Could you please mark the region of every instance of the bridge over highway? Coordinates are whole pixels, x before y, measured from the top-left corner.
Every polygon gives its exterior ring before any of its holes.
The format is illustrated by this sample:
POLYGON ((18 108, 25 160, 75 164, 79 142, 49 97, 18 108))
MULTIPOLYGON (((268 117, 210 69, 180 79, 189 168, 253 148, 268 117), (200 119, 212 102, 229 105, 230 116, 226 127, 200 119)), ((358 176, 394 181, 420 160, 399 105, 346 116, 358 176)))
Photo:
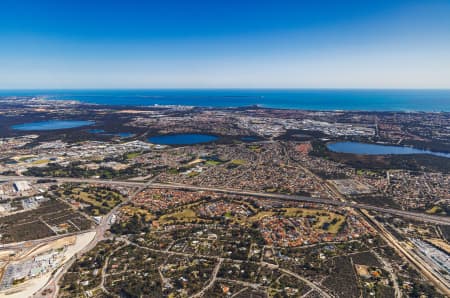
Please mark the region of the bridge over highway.
POLYGON ((266 193, 254 191, 224 188, 196 186, 190 185, 170 183, 160 183, 132 181, 126 180, 110 180, 86 178, 37 177, 27 176, 0 176, 0 181, 36 181, 44 179, 51 179, 60 182, 85 183, 118 185, 119 186, 159 188, 198 191, 208 191, 228 194, 266 198, 304 202, 318 203, 326 205, 330 205, 342 207, 350 207, 358 209, 363 209, 387 213, 416 220, 443 225, 450 225, 450 217, 438 216, 392 208, 389 208, 351 202, 346 202, 335 200, 294 195, 281 194, 277 193, 266 193))

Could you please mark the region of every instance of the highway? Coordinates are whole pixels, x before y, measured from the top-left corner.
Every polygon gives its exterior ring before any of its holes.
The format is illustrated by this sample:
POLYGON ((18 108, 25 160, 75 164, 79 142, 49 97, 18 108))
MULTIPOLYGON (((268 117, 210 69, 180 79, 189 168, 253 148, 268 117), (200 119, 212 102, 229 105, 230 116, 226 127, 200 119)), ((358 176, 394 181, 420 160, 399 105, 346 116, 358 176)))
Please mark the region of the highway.
MULTIPOLYGON (((281 194, 277 193, 266 193, 254 191, 213 187, 207 187, 170 183, 155 183, 151 180, 147 181, 108 180, 87 178, 34 177, 28 176, 0 176, 0 181, 35 181, 45 179, 52 179, 59 183, 81 183, 104 184, 131 187, 135 188, 128 198, 112 210, 108 215, 104 216, 100 224, 96 227, 95 231, 97 232, 93 240, 83 249, 81 253, 85 252, 93 248, 99 241, 103 239, 105 232, 109 227, 112 218, 117 212, 119 208, 133 199, 141 191, 146 188, 159 188, 183 190, 196 191, 204 191, 235 195, 247 196, 283 200, 316 203, 340 207, 348 207, 355 208, 362 211, 367 210, 382 212, 441 225, 450 225, 450 218, 437 216, 402 210, 343 201, 294 195, 281 194)), ((398 241, 389 233, 379 225, 375 224, 387 242, 412 263, 444 293, 448 293, 448 289, 436 275, 408 252, 399 246, 398 241)), ((74 258, 66 264, 52 277, 44 288, 51 289, 54 297, 59 293, 58 282, 74 260, 74 258)), ((54 236, 47 238, 34 240, 25 242, 30 245, 36 245, 68 236, 67 234, 54 236)), ((17 248, 26 244, 24 242, 1 245, 0 249, 17 248)), ((86 231, 72 233, 75 235, 86 231)), ((374 219, 372 218, 372 224, 374 224, 374 219)))
POLYGON ((274 193, 265 193, 254 191, 223 188, 195 186, 191 185, 161 183, 114 180, 107 180, 87 178, 71 178, 49 177, 15 176, 0 176, 0 181, 35 181, 45 179, 52 179, 58 182, 108 184, 122 186, 138 187, 142 189, 146 187, 155 188, 160 188, 197 191, 208 191, 235 195, 250 196, 283 200, 306 202, 317 203, 342 207, 350 207, 358 209, 362 209, 376 211, 431 223, 443 225, 450 225, 450 217, 437 216, 421 213, 390 208, 380 207, 371 205, 320 198, 315 198, 303 196, 274 193))
POLYGON ((445 295, 450 296, 450 287, 444 277, 442 276, 428 264, 424 259, 419 257, 413 250, 409 249, 405 246, 391 233, 381 224, 374 218, 368 214, 366 210, 361 210, 361 214, 379 231, 379 235, 396 250, 398 254, 403 256, 405 258, 415 267, 445 295))
POLYGON ((435 224, 450 225, 450 218, 430 215, 416 212, 406 211, 390 208, 379 207, 371 205, 348 202, 344 202, 335 200, 316 198, 302 196, 271 193, 264 193, 252 191, 229 189, 208 187, 204 187, 176 184, 171 184, 151 183, 148 187, 186 190, 207 191, 230 194, 268 198, 283 200, 307 202, 324 204, 325 205, 331 205, 343 207, 350 207, 358 209, 364 209, 388 213, 400 216, 423 221, 435 224))
MULTIPOLYGON (((104 216, 99 224, 95 229, 96 233, 93 240, 85 247, 81 251, 76 254, 81 255, 89 251, 95 247, 99 241, 106 239, 104 237, 106 232, 110 227, 113 216, 115 216, 120 207, 134 199, 135 196, 145 188, 148 186, 144 183, 139 183, 138 185, 139 187, 130 194, 127 199, 113 208, 108 214, 104 216)), ((70 268, 75 261, 77 256, 73 256, 68 262, 64 263, 50 279, 45 286, 39 290, 35 297, 40 297, 43 291, 48 290, 52 293, 52 297, 58 297, 59 289, 59 283, 61 279, 64 275, 70 268)), ((82 231, 78 233, 86 232, 87 231, 82 231)))

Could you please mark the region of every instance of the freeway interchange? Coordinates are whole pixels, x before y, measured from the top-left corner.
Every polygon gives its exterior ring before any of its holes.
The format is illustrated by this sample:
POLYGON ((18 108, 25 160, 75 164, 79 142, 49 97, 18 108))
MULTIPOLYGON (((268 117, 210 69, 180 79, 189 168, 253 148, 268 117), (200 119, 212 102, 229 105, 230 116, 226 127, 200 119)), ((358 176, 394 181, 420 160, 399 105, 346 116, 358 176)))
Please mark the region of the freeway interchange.
POLYGON ((209 191, 228 194, 248 196, 286 200, 317 203, 342 207, 349 207, 387 213, 416 220, 443 225, 450 225, 450 218, 441 216, 437 216, 415 212, 402 210, 391 208, 380 207, 367 204, 363 204, 352 202, 309 197, 303 196, 272 193, 265 193, 246 190, 231 189, 227 188, 207 187, 170 183, 159 183, 122 180, 109 180, 86 178, 71 178, 49 177, 15 176, 0 176, 0 181, 15 181, 19 180, 34 181, 45 179, 51 179, 60 182, 85 183, 93 183, 137 187, 141 189, 146 187, 151 188, 162 188, 182 190, 203 191, 209 191))
MULTIPOLYGON (((418 269, 444 293, 449 293, 449 289, 439 275, 438 275, 413 252, 403 248, 397 239, 390 233, 374 218, 368 214, 366 210, 381 212, 439 225, 450 225, 450 218, 402 210, 391 208, 387 208, 341 200, 334 200, 276 193, 268 193, 245 190, 224 188, 195 186, 191 185, 171 183, 155 183, 151 181, 107 180, 101 179, 81 178, 42 177, 22 176, 0 176, 0 181, 37 181, 43 179, 50 179, 60 183, 86 183, 112 185, 134 187, 135 189, 125 201, 115 207, 105 216, 94 230, 89 230, 96 232, 94 239, 82 251, 86 252, 93 248, 96 244, 104 238, 105 233, 109 228, 112 217, 116 214, 120 207, 129 202, 141 191, 147 188, 159 188, 179 190, 200 191, 207 191, 235 195, 256 197, 290 201, 307 202, 340 207, 349 207, 359 210, 373 226, 377 229, 380 234, 399 254, 403 256, 418 269)), ((61 267, 40 292, 46 289, 57 295, 59 290, 58 283, 75 259, 71 259, 68 263, 61 267)), ((44 243, 68 236, 68 234, 28 241, 28 244, 38 245, 44 243)), ((20 247, 24 243, 13 243, 0 246, 0 249, 12 249, 20 247)), ((73 233, 74 235, 83 233, 73 233)))

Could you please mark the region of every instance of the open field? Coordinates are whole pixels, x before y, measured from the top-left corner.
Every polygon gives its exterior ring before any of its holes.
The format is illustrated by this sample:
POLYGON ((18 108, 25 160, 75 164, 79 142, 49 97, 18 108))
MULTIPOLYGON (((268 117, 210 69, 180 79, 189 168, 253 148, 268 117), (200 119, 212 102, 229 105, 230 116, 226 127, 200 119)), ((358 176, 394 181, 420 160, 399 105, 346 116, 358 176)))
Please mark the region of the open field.
POLYGON ((289 217, 293 217, 297 216, 302 217, 309 217, 313 216, 318 219, 314 226, 316 228, 322 228, 327 224, 327 231, 334 234, 338 232, 342 225, 345 221, 345 216, 332 212, 316 209, 294 208, 285 208, 285 216, 289 217))
POLYGON ((133 159, 141 155, 143 153, 137 152, 130 152, 132 153, 127 153, 126 156, 127 159, 133 159))
POLYGON ((35 209, 18 213, 0 218, 1 236, 0 243, 9 243, 37 239, 47 237, 54 235, 89 229, 92 223, 81 214, 75 211, 67 204, 58 200, 53 199, 43 203, 41 206, 35 209))
POLYGON ((345 221, 345 216, 336 213, 323 210, 316 209, 298 208, 283 208, 278 211, 265 211, 259 212, 255 215, 247 219, 249 223, 258 221, 265 217, 274 216, 281 213, 288 218, 300 218, 304 217, 315 218, 316 222, 312 225, 315 229, 319 229, 324 228, 324 224, 328 232, 336 234, 344 223, 345 221))
POLYGON ((94 216, 103 215, 109 212, 110 210, 123 201, 124 198, 122 194, 106 187, 91 186, 83 185, 79 185, 65 184, 62 189, 58 191, 59 195, 63 197, 69 198, 78 202, 89 205, 90 206, 83 207, 83 211, 89 214, 94 216))
POLYGON ((196 221, 204 221, 204 220, 198 217, 195 211, 189 208, 188 208, 181 211, 178 211, 161 216, 158 220, 159 224, 172 224, 177 222, 178 223, 188 223, 196 221))
POLYGON ((131 217, 136 214, 142 217, 147 221, 153 220, 155 217, 150 211, 144 208, 134 206, 130 205, 126 205, 121 208, 121 212, 124 216, 129 217, 131 217))

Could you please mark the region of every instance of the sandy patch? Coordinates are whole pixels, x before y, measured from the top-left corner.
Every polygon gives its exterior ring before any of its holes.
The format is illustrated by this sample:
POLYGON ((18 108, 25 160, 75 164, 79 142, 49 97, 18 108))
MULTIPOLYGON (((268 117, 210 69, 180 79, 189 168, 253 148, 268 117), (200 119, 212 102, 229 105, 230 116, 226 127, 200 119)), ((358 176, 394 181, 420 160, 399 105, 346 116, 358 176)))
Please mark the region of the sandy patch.
MULTIPOLYGON (((89 244, 94 238, 96 232, 88 232, 83 234, 77 235, 75 240, 75 236, 66 237, 52 242, 34 250, 32 254, 27 256, 36 255, 38 251, 40 253, 53 249, 58 248, 64 245, 64 243, 73 243, 66 250, 59 268, 73 256, 79 252, 89 244)), ((0 292, 0 297, 14 298, 18 298, 31 297, 35 293, 45 286, 52 276, 52 271, 39 277, 28 280, 24 283, 19 286, 14 287, 3 292, 0 292)))
POLYGON ((355 267, 358 275, 363 277, 367 277, 370 276, 368 268, 368 266, 356 264, 355 263, 355 267))
POLYGON ((119 113, 124 114, 122 113, 129 114, 153 114, 156 112, 152 111, 138 110, 121 110, 116 112, 117 113, 119 113))
POLYGON ((16 286, 3 292, 0 292, 0 297, 11 298, 17 298, 32 297, 32 295, 45 285, 50 278, 51 276, 51 272, 48 273, 37 278, 31 279, 24 283, 18 286, 16 286))
POLYGON ((15 251, 11 250, 2 250, 4 251, 0 251, 0 261, 3 260, 7 260, 9 259, 11 254, 15 254, 15 251))
POLYGON ((439 248, 448 254, 450 254, 450 245, 446 242, 440 239, 427 239, 426 241, 430 242, 430 243, 439 248))
POLYGON ((204 160, 199 158, 197 159, 196 159, 188 163, 188 165, 192 165, 200 163, 206 161, 204 160))
POLYGON ((70 246, 75 244, 77 236, 68 236, 70 237, 65 237, 37 247, 31 250, 26 256, 28 258, 35 257, 35 256, 43 253, 50 250, 55 249, 63 248, 65 246, 70 246))

